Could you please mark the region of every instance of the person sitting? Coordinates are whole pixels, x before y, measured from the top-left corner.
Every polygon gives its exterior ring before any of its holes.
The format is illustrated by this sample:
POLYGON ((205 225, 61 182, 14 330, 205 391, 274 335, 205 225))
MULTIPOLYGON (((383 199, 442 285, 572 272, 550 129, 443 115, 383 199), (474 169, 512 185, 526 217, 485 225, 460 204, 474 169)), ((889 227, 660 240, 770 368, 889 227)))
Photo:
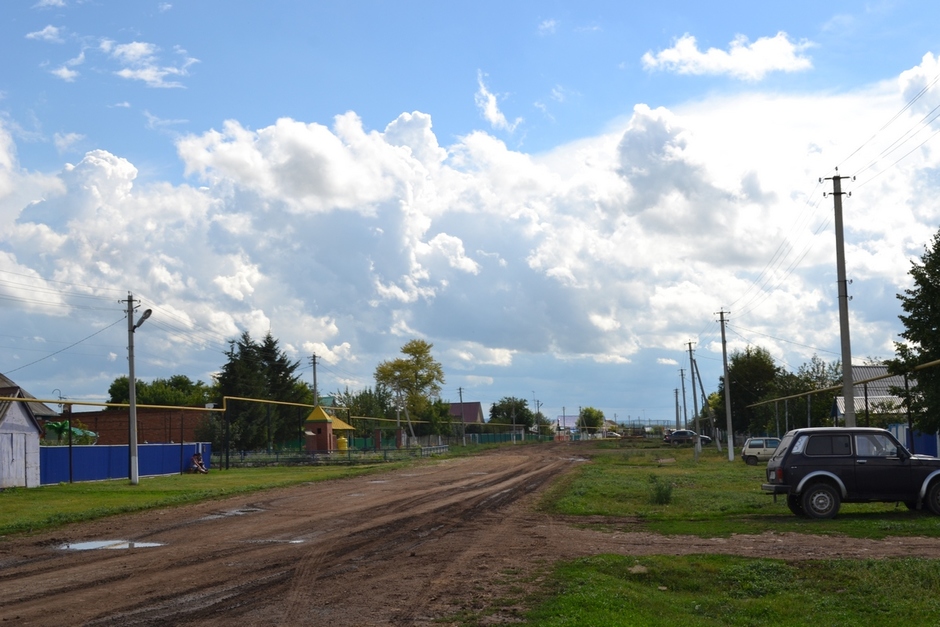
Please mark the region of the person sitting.
POLYGON ((197 452, 192 456, 191 463, 191 471, 194 473, 198 472, 199 473, 206 474, 208 471, 203 462, 201 454, 197 452))

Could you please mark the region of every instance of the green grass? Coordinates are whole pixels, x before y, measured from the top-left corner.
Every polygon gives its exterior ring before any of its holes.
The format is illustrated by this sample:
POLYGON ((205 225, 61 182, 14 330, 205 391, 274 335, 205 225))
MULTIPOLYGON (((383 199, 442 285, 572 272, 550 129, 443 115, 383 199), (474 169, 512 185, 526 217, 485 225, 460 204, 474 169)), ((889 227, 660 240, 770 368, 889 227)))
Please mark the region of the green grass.
POLYGON ((885 624, 934 625, 940 612, 940 570, 934 560, 914 559, 800 561, 792 563, 716 555, 635 557, 598 555, 559 565, 547 583, 539 605, 528 613, 526 624, 547 627, 633 626, 782 625, 872 626, 885 624))
POLYGON ((747 466, 738 458, 729 463, 726 451, 720 454, 713 448, 704 449, 697 462, 690 447, 636 448, 590 446, 586 444, 571 450, 591 458, 548 491, 540 504, 545 511, 574 516, 608 516, 619 520, 611 524, 630 525, 632 529, 668 534, 689 534, 705 537, 729 537, 732 533, 794 532, 880 539, 892 535, 940 536, 940 518, 925 512, 912 512, 894 503, 843 504, 837 519, 825 521, 808 520, 792 515, 782 497, 775 503, 772 496, 761 491, 765 465, 747 466), (672 487, 668 499, 651 498, 651 487, 672 487))
POLYGON ((0 537, 15 533, 39 531, 70 523, 154 508, 178 505, 254 491, 303 483, 359 475, 397 467, 401 464, 382 464, 373 466, 316 466, 271 467, 214 471, 206 475, 191 474, 141 478, 139 485, 133 486, 126 480, 61 484, 28 489, 14 488, 0 491, 0 537))
MULTIPOLYGON (((539 592, 527 598, 515 573, 501 574, 506 597, 494 600, 491 608, 452 618, 470 626, 505 607, 528 624, 551 626, 685 625, 831 625, 936 624, 940 605, 940 568, 935 560, 918 559, 777 561, 714 555, 633 557, 598 555, 552 566, 546 580, 537 575, 539 592)), ((572 444, 571 454, 588 458, 548 491, 540 504, 544 510, 571 516, 608 516, 606 527, 723 538, 733 534, 790 531, 843 537, 940 536, 940 517, 895 508, 893 504, 844 504, 836 520, 812 521, 792 516, 784 503, 761 492, 765 466, 751 467, 709 447, 696 462, 690 448, 602 442, 572 444)), ((125 480, 0 491, 0 536, 38 530, 115 514, 176 505, 264 489, 363 474, 426 461, 369 466, 269 467, 141 479, 140 485, 132 486, 125 480)), ((469 447, 451 454, 470 454, 483 448, 469 447)))

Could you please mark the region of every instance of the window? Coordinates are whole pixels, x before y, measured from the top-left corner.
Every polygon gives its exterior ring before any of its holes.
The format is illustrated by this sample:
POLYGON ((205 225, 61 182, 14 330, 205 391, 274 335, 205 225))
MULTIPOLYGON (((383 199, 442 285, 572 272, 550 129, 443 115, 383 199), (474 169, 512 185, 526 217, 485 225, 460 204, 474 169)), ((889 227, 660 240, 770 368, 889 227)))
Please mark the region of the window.
POLYGON ((851 455, 851 448, 850 437, 847 435, 817 435, 809 438, 806 448, 806 455, 815 456, 846 456, 851 455))
POLYGON ((897 457, 898 453, 896 444, 891 440, 885 436, 880 434, 861 434, 855 436, 857 455, 864 457, 880 457, 884 458, 897 457))
POLYGON ((756 440, 751 440, 748 446, 748 448, 757 449, 763 448, 764 446, 764 441, 760 439, 756 440))

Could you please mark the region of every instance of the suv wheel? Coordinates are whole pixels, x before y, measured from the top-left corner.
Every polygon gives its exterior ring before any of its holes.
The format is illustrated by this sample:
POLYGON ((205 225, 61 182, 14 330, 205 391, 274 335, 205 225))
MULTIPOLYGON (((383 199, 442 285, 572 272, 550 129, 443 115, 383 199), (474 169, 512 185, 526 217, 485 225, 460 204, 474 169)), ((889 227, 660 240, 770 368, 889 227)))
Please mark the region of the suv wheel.
POLYGON ((746 456, 745 459, 746 464, 752 466, 757 465, 758 461, 756 457, 754 456, 746 456))
POLYGON ((940 515, 940 481, 934 481, 928 489, 926 496, 925 503, 931 512, 936 515, 940 515))
POLYGON ((801 517, 806 517, 806 513, 803 509, 800 496, 796 495, 788 494, 787 497, 787 505, 791 512, 795 515, 801 517))
MULTIPOLYGON (((804 490, 801 496, 801 502, 802 508, 807 516, 818 519, 827 519, 832 518, 837 514, 840 507, 840 496, 836 490, 832 485, 825 483, 815 483, 804 490)), ((938 490, 937 505, 940 506, 940 490, 938 490)))

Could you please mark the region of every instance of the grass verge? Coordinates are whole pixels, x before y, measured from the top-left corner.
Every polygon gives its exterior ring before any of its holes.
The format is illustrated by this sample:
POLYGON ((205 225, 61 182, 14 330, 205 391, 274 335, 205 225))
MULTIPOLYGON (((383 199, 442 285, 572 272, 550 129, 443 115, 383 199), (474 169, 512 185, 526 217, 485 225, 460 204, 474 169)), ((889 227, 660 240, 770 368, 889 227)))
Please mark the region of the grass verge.
POLYGON ((598 555, 558 565, 546 589, 553 592, 526 615, 525 624, 548 627, 617 626, 805 625, 809 624, 867 626, 898 622, 906 624, 935 624, 940 610, 940 574, 934 560, 914 559, 800 561, 795 563, 717 555, 633 557, 598 555))
POLYGON ((545 511, 574 516, 609 516, 613 525, 629 524, 631 529, 668 534, 689 534, 704 537, 728 537, 733 533, 793 532, 880 539, 894 535, 940 537, 940 517, 924 512, 909 511, 901 504, 887 503, 843 504, 840 513, 834 520, 820 521, 798 518, 790 513, 783 498, 776 499, 760 490, 764 480, 765 465, 748 466, 738 459, 729 463, 726 451, 720 454, 713 448, 704 449, 696 462, 692 448, 630 448, 591 446, 587 444, 571 448, 590 460, 547 491, 540 505, 545 511), (660 498, 651 498, 651 486, 660 491, 660 498), (668 498, 663 498, 667 485, 670 489, 668 498))
POLYGON ((51 485, 38 488, 11 488, 0 492, 0 538, 9 534, 34 532, 71 523, 154 508, 179 505, 255 491, 389 470, 411 462, 355 466, 315 466, 269 467, 210 472, 207 476, 189 474, 141 478, 139 485, 133 486, 126 479, 122 480, 51 485))

